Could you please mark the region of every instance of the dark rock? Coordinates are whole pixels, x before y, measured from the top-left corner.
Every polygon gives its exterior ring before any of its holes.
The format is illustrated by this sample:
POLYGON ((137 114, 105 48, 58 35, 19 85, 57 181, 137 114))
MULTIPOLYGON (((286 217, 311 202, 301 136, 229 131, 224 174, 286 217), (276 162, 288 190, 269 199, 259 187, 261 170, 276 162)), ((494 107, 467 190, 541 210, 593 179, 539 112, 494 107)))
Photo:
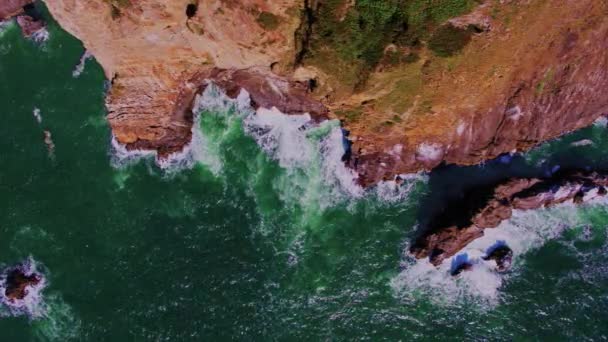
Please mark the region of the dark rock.
POLYGON ((11 301, 19 300, 23 300, 27 296, 29 287, 34 286, 39 284, 42 278, 41 275, 34 273, 29 275, 25 274, 25 272, 19 268, 16 268, 9 271, 6 278, 6 287, 5 294, 7 298, 11 301))
POLYGON ((461 274, 462 272, 467 271, 471 271, 473 266, 471 263, 463 263, 458 266, 458 267, 451 271, 451 275, 453 276, 457 276, 461 274))
POLYGON ((508 246, 504 245, 500 245, 489 252, 483 259, 487 261, 490 260, 494 260, 497 265, 496 270, 501 273, 509 270, 511 266, 513 254, 512 250, 508 246))
POLYGON ((431 263, 438 265, 448 258, 454 255, 474 240, 484 235, 484 229, 497 227, 503 220, 509 219, 512 215, 512 210, 531 210, 571 201, 576 204, 582 204, 585 200, 585 195, 597 188, 597 196, 605 196, 608 183, 608 172, 570 171, 559 170, 546 178, 516 178, 494 185, 493 191, 487 192, 487 186, 482 189, 472 189, 463 197, 449 204, 447 209, 430 223, 426 230, 415 242, 409 251, 418 258, 430 258, 431 263))

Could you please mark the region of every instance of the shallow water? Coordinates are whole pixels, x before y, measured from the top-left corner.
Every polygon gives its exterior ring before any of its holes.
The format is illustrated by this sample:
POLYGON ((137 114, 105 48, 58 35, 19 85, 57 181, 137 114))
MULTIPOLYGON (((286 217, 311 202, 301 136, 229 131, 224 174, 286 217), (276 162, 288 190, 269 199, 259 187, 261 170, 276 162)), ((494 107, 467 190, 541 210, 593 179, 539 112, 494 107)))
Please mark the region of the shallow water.
POLYGON ((605 167, 608 136, 604 125, 598 124, 547 144, 526 155, 470 168, 447 167, 428 176, 411 176, 400 190, 389 182, 366 192, 353 185, 350 173, 339 164, 341 138, 335 122, 300 130, 306 119, 275 114, 257 117, 242 102, 228 101, 213 86, 199 98, 198 123, 190 152, 160 169, 151 157, 130 160, 113 145, 103 106, 105 79, 97 62, 88 59, 81 74, 73 76, 84 50, 80 43, 51 22, 48 41, 41 43, 24 40, 15 26, 0 28, 0 103, 4 103, 0 128, 0 264, 8 266, 31 257, 46 277, 40 317, 31 318, 0 310, 1 340, 287 340, 294 340, 529 339, 605 339, 608 335, 606 207, 601 203, 580 208, 569 206, 517 214, 464 251, 473 258, 498 240, 506 240, 515 251, 513 271, 500 277, 483 265, 457 279, 449 276, 449 261, 440 270, 412 260, 405 251, 420 225, 451 196, 457 195, 460 189, 513 175, 539 175, 558 165, 605 167), (44 130, 50 131, 56 149, 51 157, 44 142, 44 130), (586 138, 594 144, 574 144, 586 138), (33 114, 38 108, 41 121, 33 114))

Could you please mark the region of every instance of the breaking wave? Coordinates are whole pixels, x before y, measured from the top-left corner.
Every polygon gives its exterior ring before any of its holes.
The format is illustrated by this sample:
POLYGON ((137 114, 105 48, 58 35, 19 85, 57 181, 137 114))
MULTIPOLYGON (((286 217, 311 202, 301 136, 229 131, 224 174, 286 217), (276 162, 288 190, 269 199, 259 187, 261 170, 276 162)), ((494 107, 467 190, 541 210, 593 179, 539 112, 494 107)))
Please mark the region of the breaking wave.
POLYGON ((83 73, 86 66, 87 61, 93 57, 91 53, 87 50, 86 50, 81 57, 79 62, 76 66, 74 70, 72 72, 72 77, 77 78, 83 73))

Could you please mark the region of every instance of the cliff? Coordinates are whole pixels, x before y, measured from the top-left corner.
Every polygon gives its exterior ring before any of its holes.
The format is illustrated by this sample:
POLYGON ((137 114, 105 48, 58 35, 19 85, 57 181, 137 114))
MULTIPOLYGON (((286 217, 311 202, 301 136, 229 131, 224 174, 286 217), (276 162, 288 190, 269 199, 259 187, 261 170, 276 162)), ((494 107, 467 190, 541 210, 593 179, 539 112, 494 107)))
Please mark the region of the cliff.
POLYGON ((603 95, 608 83, 608 3, 595 0, 510 0, 498 1, 454 0, 429 1, 419 0, 354 1, 344 0, 203 0, 45 0, 49 10, 62 27, 77 37, 98 60, 113 85, 107 98, 108 118, 116 139, 130 148, 158 149, 161 155, 179 150, 190 138, 192 119, 189 109, 194 93, 204 86, 203 79, 220 75, 226 88, 267 89, 256 93, 255 103, 265 106, 275 105, 290 112, 314 111, 321 116, 341 119, 353 140, 353 154, 349 164, 358 171, 360 184, 368 186, 398 174, 430 169, 442 163, 473 164, 513 150, 526 150, 543 141, 587 125, 608 111, 608 97, 603 95))

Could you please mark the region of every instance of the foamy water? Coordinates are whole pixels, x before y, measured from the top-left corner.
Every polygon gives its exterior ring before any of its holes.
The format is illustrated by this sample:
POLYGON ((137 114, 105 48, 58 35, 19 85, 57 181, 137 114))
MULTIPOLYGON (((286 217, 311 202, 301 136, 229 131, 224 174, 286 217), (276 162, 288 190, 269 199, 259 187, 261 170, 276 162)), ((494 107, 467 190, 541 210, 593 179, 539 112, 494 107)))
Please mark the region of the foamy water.
POLYGON ((48 41, 50 37, 50 33, 46 27, 45 27, 33 33, 31 37, 30 38, 35 42, 39 44, 43 44, 47 42, 48 41))
POLYGON ((87 49, 81 57, 79 62, 76 66, 72 73, 73 78, 78 78, 83 72, 86 66, 87 61, 93 57, 91 53, 90 53, 87 49))

